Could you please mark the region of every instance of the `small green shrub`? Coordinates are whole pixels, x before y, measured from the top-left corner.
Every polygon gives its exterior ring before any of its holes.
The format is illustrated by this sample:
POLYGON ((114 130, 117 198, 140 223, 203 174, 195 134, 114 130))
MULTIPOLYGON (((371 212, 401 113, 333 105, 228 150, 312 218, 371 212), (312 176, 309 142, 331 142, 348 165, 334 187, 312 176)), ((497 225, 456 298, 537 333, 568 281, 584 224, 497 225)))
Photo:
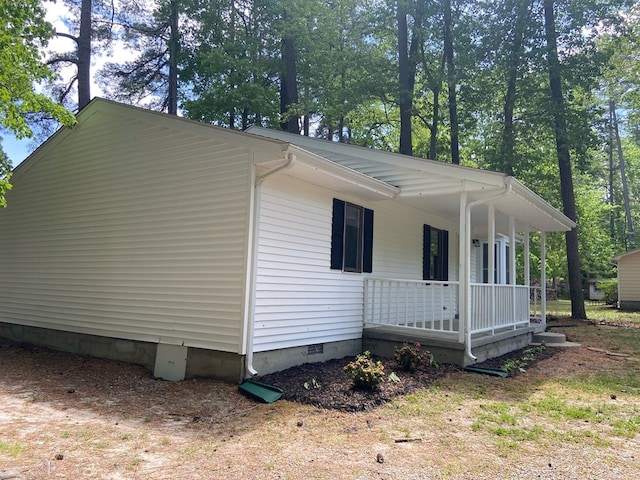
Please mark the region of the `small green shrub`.
POLYGON ((365 352, 356 356, 355 360, 347 364, 343 369, 352 380, 355 387, 359 388, 374 389, 381 383, 384 378, 384 367, 381 361, 374 362, 371 358, 371 355, 369 351, 365 351, 365 352))
POLYGON ((416 342, 412 344, 406 343, 396 349, 394 355, 395 359, 403 370, 408 372, 412 372, 423 366, 428 366, 432 365, 432 356, 430 352, 426 350, 422 350, 420 343, 416 342))
POLYGON ((597 288, 604 292, 604 299, 607 305, 612 305, 616 303, 618 299, 618 288, 617 279, 606 280, 597 282, 597 288))

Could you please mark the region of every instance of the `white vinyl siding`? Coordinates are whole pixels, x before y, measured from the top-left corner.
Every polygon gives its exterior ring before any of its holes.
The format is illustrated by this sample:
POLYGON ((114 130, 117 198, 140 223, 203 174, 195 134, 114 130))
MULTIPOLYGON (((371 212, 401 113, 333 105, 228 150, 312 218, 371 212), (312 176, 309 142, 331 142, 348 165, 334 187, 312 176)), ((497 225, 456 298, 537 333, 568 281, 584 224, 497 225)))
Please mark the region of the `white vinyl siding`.
POLYGON ((9 207, 0 212, 0 243, 3 253, 0 263, 0 321, 25 325, 136 340, 167 343, 233 352, 241 352, 242 326, 252 159, 248 149, 200 136, 142 121, 139 114, 134 118, 124 116, 106 121, 100 114, 88 119, 41 157, 21 168, 16 176, 14 189, 8 196, 9 207))
MULTIPOLYGON (((330 269, 332 201, 335 197, 374 210, 373 271, 371 275, 420 280, 422 275, 422 240, 423 224, 437 219, 425 217, 424 213, 393 201, 365 202, 357 198, 351 198, 308 184, 291 182, 284 174, 268 180, 261 188, 254 336, 254 351, 261 351, 360 338, 363 326, 363 297, 364 279, 368 274, 346 273, 330 269)), ((450 234, 450 279, 457 277, 456 233, 450 234)))
POLYGON ((640 251, 621 256, 619 260, 618 265, 618 300, 628 302, 640 302, 640 251))
POLYGON ((255 352, 310 344, 360 338, 362 322, 362 297, 363 287, 361 274, 346 274, 330 269, 330 258, 332 193, 308 184, 289 186, 277 178, 278 189, 269 188, 266 183, 261 190, 255 320, 254 340, 255 352))

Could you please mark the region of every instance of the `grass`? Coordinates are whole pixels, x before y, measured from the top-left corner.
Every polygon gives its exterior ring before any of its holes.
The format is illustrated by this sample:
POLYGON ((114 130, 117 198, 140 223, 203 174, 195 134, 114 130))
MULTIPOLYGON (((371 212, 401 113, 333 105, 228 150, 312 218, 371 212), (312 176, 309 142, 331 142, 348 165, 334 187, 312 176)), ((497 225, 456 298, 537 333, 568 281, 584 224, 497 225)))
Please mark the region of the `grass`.
MULTIPOLYGON (((640 313, 629 313, 601 305, 587 305, 587 312, 591 322, 570 320, 570 306, 568 302, 557 301, 550 304, 551 309, 561 314, 557 320, 549 323, 554 331, 565 333, 569 339, 594 349, 594 354, 584 356, 594 362, 593 367, 578 375, 570 374, 550 379, 539 376, 529 379, 523 375, 516 381, 503 381, 482 376, 460 375, 438 383, 435 390, 405 398, 402 408, 396 409, 400 422, 408 411, 418 415, 429 410, 428 397, 447 392, 463 398, 454 403, 475 404, 471 417, 470 428, 474 435, 484 436, 504 456, 517 455, 516 451, 525 445, 538 449, 560 447, 564 441, 579 445, 609 447, 614 441, 636 439, 640 434, 640 327, 640 313), (611 352, 625 355, 614 357, 611 352)), ((511 365, 513 369, 525 368, 524 363, 511 365)))
MULTIPOLYGON (((589 320, 600 322, 609 322, 619 324, 631 324, 640 325, 640 312, 620 310, 613 306, 600 303, 594 303, 586 300, 585 305, 586 313, 589 320)), ((551 301, 547 301, 547 314, 558 317, 570 317, 571 313, 571 302, 568 300, 555 300, 551 301)))
POLYGON ((0 455, 12 456, 16 456, 24 450, 25 446, 20 443, 0 440, 0 455))

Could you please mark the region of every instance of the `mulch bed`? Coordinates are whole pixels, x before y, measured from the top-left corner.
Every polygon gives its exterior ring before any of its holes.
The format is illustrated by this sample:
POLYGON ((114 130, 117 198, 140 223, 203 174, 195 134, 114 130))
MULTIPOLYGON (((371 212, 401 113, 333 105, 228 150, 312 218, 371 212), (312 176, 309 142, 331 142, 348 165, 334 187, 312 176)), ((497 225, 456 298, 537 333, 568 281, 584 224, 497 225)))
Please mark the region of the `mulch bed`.
MULTIPOLYGON (((386 359, 374 358, 374 360, 381 360, 385 368, 385 376, 393 372, 400 378, 399 382, 384 381, 374 390, 354 388, 351 380, 343 370, 344 366, 351 361, 352 357, 345 358, 316 363, 308 363, 279 372, 259 377, 260 381, 284 389, 284 399, 296 402, 313 405, 320 408, 347 411, 361 411, 370 409, 392 400, 397 396, 410 394, 418 389, 427 387, 452 372, 462 372, 461 367, 447 364, 436 367, 426 367, 413 372, 403 372, 394 359, 386 359)), ((474 365, 487 368, 499 368, 508 361, 521 359, 526 348, 474 365)), ((538 361, 556 354, 557 349, 549 348, 536 354, 534 360, 527 364, 526 369, 533 368, 538 361)), ((509 372, 510 377, 522 374, 521 370, 509 372)), ((477 375, 475 372, 468 375, 477 375)))

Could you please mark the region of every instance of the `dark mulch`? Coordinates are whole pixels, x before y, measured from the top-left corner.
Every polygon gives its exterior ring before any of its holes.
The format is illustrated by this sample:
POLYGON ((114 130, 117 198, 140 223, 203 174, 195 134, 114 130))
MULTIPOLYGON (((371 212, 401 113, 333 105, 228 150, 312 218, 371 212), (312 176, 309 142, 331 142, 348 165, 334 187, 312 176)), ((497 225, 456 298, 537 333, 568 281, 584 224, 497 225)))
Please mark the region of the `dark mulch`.
MULTIPOLYGON (((371 409, 392 400, 398 396, 410 394, 418 389, 427 387, 452 372, 462 371, 460 367, 446 364, 435 367, 427 367, 411 373, 402 371, 394 359, 373 359, 381 360, 385 368, 385 376, 393 372, 400 378, 399 382, 385 381, 375 390, 357 389, 353 387, 352 382, 343 370, 344 366, 351 361, 352 357, 343 358, 319 363, 309 363, 287 369, 283 371, 260 377, 260 381, 284 389, 284 399, 296 402, 313 405, 321 408, 348 411, 359 411, 371 409)), ((476 365, 487 368, 499 368, 509 360, 518 360, 522 358, 525 348, 476 365)), ((528 363, 527 369, 534 367, 537 362, 556 353, 557 349, 547 349, 536 354, 534 360, 528 363)), ((510 377, 524 373, 519 370, 508 373, 510 377)), ((477 375, 475 372, 468 375, 477 375)))

